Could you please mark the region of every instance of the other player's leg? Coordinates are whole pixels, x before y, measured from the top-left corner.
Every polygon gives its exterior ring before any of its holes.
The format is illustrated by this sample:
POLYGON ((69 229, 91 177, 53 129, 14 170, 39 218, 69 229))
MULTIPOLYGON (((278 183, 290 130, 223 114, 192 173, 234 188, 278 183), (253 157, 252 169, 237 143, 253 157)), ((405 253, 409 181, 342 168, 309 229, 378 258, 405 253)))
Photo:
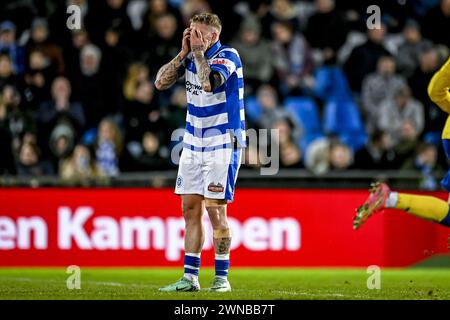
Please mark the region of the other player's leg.
POLYGON ((353 226, 355 230, 359 228, 370 217, 374 214, 382 211, 387 208, 395 208, 425 219, 450 227, 449 203, 436 197, 394 192, 384 183, 377 182, 371 186, 369 198, 364 203, 364 204, 357 208, 357 212, 353 222, 353 226))

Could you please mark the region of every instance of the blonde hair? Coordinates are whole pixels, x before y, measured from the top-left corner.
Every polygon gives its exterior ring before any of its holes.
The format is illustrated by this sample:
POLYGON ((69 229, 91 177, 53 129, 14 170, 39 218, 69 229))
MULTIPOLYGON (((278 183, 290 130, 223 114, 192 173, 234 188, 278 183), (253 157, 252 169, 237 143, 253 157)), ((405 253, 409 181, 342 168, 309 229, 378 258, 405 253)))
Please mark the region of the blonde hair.
POLYGON ((99 140, 100 131, 102 126, 109 126, 113 133, 112 142, 114 143, 116 155, 119 156, 121 152, 123 147, 123 143, 121 133, 119 128, 117 124, 112 120, 108 118, 104 118, 99 124, 98 128, 97 141, 97 145, 100 141, 99 140))
POLYGON ((204 24, 210 26, 215 27, 219 32, 220 33, 222 29, 222 23, 220 19, 216 14, 210 13, 198 13, 193 16, 190 20, 191 23, 195 22, 204 24))
POLYGON ((138 76, 142 69, 148 69, 148 68, 145 64, 138 62, 131 64, 128 70, 126 78, 124 82, 123 89, 123 93, 125 98, 130 101, 135 99, 136 90, 138 86, 138 76))

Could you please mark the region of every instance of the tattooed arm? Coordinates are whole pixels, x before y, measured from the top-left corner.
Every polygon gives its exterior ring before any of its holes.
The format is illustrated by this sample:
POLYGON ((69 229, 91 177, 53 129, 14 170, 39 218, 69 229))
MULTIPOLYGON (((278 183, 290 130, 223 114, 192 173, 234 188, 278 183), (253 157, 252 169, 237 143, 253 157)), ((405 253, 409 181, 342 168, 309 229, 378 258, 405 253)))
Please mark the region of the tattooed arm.
POLYGON ((196 66, 197 74, 203 89, 206 92, 211 92, 225 82, 223 76, 219 73, 211 70, 206 58, 205 53, 207 46, 204 41, 201 32, 193 28, 191 39, 191 46, 194 57, 194 61, 196 66))
POLYGON ((184 59, 183 54, 180 52, 174 59, 160 68, 157 74, 155 83, 155 87, 159 90, 165 90, 171 87, 175 83, 178 78, 179 74, 179 69, 184 59))
POLYGON ((187 28, 183 33, 182 49, 180 53, 171 61, 160 68, 157 74, 155 83, 155 87, 159 90, 164 90, 170 88, 176 81, 180 75, 180 68, 184 60, 190 51, 190 39, 191 29, 187 28))
POLYGON ((204 91, 209 92, 213 91, 212 90, 210 79, 211 70, 202 50, 202 47, 198 46, 194 47, 193 48, 194 59, 197 71, 197 75, 199 78, 201 84, 204 91))

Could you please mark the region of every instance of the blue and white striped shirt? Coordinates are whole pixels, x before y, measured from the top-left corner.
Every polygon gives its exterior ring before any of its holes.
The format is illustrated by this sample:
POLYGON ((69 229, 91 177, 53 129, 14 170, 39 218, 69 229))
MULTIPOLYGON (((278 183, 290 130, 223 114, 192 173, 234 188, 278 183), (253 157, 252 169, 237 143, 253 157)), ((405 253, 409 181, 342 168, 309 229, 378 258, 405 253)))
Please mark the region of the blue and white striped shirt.
POLYGON ((185 63, 186 70, 185 75, 188 107, 185 132, 183 140, 185 148, 195 151, 205 151, 232 147, 236 141, 239 147, 246 147, 245 126, 245 117, 243 97, 244 93, 244 86, 242 64, 238 52, 233 48, 223 45, 218 41, 205 52, 205 56, 212 71, 219 72, 225 80, 224 84, 217 88, 212 92, 205 92, 202 87, 197 74, 192 52, 187 57, 185 63))

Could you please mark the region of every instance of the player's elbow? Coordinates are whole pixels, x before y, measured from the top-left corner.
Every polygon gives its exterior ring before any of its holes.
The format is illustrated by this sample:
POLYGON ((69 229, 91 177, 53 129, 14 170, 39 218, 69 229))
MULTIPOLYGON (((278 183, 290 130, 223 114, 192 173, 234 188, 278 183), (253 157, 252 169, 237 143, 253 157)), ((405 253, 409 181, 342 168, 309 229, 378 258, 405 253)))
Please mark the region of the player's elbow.
POLYGON ((431 100, 435 103, 439 100, 438 95, 439 97, 439 93, 437 91, 435 86, 433 82, 430 82, 427 89, 428 95, 431 100))
POLYGON ((162 85, 160 81, 158 80, 157 79, 154 83, 154 85, 156 89, 161 91, 165 89, 162 85))

